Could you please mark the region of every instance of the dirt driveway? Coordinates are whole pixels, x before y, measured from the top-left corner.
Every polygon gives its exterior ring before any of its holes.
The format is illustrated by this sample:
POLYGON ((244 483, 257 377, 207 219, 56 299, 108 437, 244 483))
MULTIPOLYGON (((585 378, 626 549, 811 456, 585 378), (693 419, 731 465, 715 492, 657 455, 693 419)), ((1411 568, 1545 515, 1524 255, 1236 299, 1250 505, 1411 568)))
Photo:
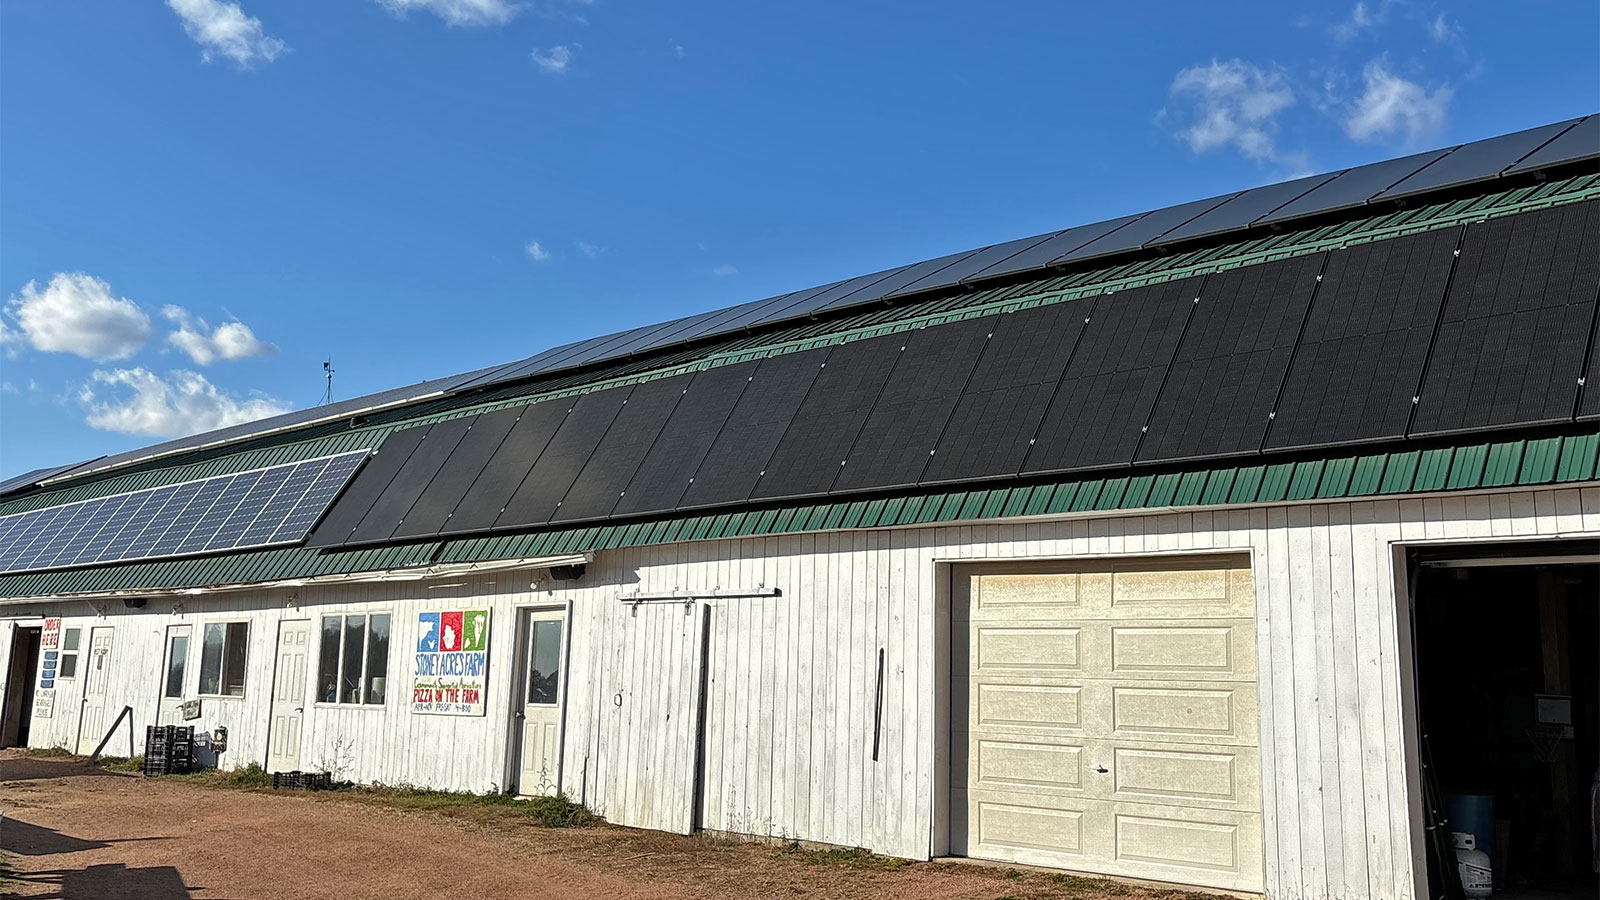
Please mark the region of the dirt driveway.
POLYGON ((394 809, 345 794, 288 794, 220 789, 175 779, 148 779, 91 768, 77 759, 0 756, 0 849, 0 896, 108 900, 178 900, 188 898, 391 900, 418 897, 469 897, 477 900, 599 897, 607 900, 717 897, 740 898, 1097 898, 1114 896, 1145 900, 1191 896, 1035 872, 957 864, 909 864, 860 854, 815 852, 638 831, 606 826, 556 829, 534 826, 481 807, 416 811, 394 809))

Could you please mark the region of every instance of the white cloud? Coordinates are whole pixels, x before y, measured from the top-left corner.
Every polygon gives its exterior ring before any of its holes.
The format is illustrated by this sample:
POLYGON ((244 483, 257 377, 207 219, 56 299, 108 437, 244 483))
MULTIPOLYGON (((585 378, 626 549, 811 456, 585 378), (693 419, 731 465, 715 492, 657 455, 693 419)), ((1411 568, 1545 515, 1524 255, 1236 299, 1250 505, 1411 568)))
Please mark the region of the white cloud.
POLYGON ((1296 103, 1295 93, 1281 71, 1267 70, 1238 58, 1183 69, 1171 84, 1169 106, 1161 111, 1160 120, 1176 122, 1179 136, 1197 154, 1229 146, 1244 156, 1257 161, 1287 163, 1304 167, 1303 154, 1285 153, 1277 147, 1278 116, 1296 103))
POLYGON ((533 60, 543 72, 553 75, 562 75, 566 73, 572 61, 574 49, 580 45, 555 45, 544 51, 536 49, 530 54, 533 60))
POLYGON ((287 412, 289 407, 268 396, 255 392, 245 397, 237 397, 219 388, 197 372, 176 369, 165 379, 141 367, 127 369, 97 370, 79 393, 79 400, 87 408, 86 423, 96 429, 123 433, 167 438, 183 436, 259 419, 287 412))
POLYGON ((267 356, 277 352, 276 346, 258 339, 247 325, 236 320, 223 323, 212 329, 205 320, 191 315, 182 308, 172 304, 162 308, 162 315, 179 327, 166 338, 168 343, 184 352, 198 365, 208 365, 215 361, 267 356))
POLYGON ((452 26, 485 26, 506 24, 521 11, 523 5, 503 0, 376 0, 395 15, 401 16, 411 11, 424 11, 433 13, 452 26))
POLYGON ((582 241, 578 241, 574 244, 584 255, 590 258, 595 258, 601 255, 605 250, 605 248, 592 243, 582 241))
POLYGON ((733 275, 737 273, 736 267, 730 264, 724 264, 716 267, 711 270, 711 274, 718 277, 725 277, 733 275))
POLYGON ((1464 29, 1458 24, 1449 19, 1445 13, 1441 12, 1433 19, 1427 23, 1427 30, 1432 39, 1437 43, 1454 45, 1462 43, 1464 39, 1464 29))
POLYGON ((1386 60, 1380 57, 1369 62, 1363 71, 1364 92, 1350 109, 1345 122, 1346 133, 1353 140, 1371 143, 1393 143, 1409 147, 1419 145, 1437 136, 1447 124, 1449 106, 1453 98, 1453 89, 1446 84, 1430 90, 1390 71, 1386 60))
POLYGON ((525 248, 527 254, 536 261, 541 262, 547 261, 552 258, 552 254, 542 246, 540 242, 536 241, 530 241, 525 248))
POLYGON ((1357 2, 1346 17, 1329 28, 1330 33, 1337 41, 1348 41, 1358 36, 1364 32, 1375 31, 1388 21, 1390 11, 1399 0, 1379 0, 1375 3, 1357 2))
POLYGON ((150 318, 131 300, 115 296, 107 282, 84 273, 63 272, 55 274, 44 288, 30 280, 7 305, 7 310, 16 320, 20 336, 8 329, 4 332, 6 344, 13 348, 25 341, 35 349, 50 352, 64 352, 99 361, 126 359, 143 347, 150 334, 150 318))
POLYGON ((242 68, 247 68, 257 62, 271 62, 288 49, 284 41, 266 34, 260 21, 245 14, 237 3, 228 3, 221 0, 167 0, 167 4, 179 17, 188 36, 202 47, 202 60, 209 63, 218 55, 231 59, 242 68))
POLYGON ((674 45, 674 52, 676 57, 681 58, 686 57, 686 49, 681 45, 674 45))

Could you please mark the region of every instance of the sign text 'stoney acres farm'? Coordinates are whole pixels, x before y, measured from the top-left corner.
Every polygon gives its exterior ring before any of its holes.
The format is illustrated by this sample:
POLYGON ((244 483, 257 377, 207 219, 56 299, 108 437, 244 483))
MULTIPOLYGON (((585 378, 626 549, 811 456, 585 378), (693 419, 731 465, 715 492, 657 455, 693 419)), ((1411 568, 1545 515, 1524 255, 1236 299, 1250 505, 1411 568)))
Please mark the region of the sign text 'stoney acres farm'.
POLYGON ((489 610, 484 608, 441 612, 419 613, 419 634, 414 661, 413 712, 455 715, 483 715, 489 643, 489 610))

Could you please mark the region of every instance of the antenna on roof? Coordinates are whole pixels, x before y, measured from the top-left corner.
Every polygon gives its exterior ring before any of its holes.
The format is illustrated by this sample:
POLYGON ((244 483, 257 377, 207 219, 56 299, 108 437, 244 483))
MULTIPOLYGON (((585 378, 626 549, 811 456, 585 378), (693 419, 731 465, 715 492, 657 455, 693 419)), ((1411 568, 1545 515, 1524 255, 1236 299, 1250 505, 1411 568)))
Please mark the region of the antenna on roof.
POLYGON ((323 367, 326 385, 324 393, 319 405, 326 405, 331 403, 333 398, 332 388, 333 376, 335 371, 331 366, 331 356, 324 360, 323 367))

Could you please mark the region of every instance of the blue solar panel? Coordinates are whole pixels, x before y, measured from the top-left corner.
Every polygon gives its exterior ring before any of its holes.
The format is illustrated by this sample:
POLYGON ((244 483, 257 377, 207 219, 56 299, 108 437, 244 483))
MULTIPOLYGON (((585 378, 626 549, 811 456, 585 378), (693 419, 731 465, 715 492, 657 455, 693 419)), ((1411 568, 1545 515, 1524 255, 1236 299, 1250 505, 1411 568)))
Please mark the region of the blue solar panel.
POLYGON ((1569 129, 1507 169, 1504 174, 1512 174, 1557 165, 1570 163, 1600 155, 1600 114, 1586 116, 1569 129))
POLYGON ((302 541, 367 456, 366 450, 183 483, 0 517, 0 571, 57 568, 279 544, 302 541))

